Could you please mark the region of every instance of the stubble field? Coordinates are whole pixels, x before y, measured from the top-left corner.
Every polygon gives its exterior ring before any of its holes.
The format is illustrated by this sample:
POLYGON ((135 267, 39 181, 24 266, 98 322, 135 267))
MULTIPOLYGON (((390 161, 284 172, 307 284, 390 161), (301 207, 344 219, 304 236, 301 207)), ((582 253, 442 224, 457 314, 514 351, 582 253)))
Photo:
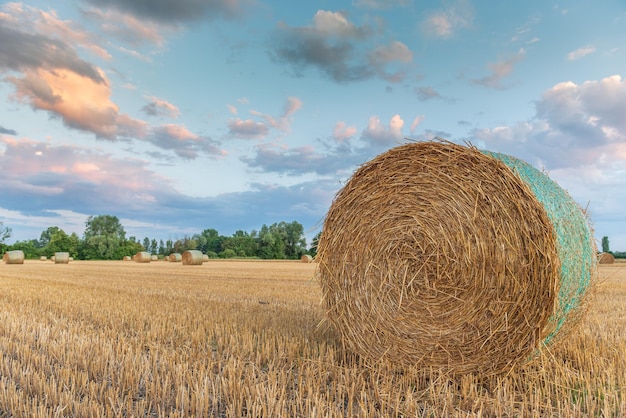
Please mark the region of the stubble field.
POLYGON ((626 417, 626 263, 600 266, 600 277, 590 309, 579 328, 561 343, 506 376, 487 378, 472 376, 451 378, 426 370, 400 370, 388 364, 371 364, 344 350, 337 334, 323 322, 324 313, 320 303, 320 289, 314 278, 316 265, 289 261, 211 261, 197 267, 159 261, 150 263, 75 261, 65 265, 28 260, 22 265, 0 265, 0 417, 63 417, 171 417, 374 417, 569 416, 626 417))

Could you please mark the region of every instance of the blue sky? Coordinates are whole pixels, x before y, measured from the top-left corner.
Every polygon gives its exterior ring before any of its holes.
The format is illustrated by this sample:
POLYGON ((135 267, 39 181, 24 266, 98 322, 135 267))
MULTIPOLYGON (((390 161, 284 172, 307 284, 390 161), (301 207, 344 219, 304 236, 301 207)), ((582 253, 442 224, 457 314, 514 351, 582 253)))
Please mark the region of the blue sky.
POLYGON ((36 238, 51 225, 82 235, 87 215, 117 215, 129 236, 174 240, 213 227, 226 236, 238 230, 250 231, 279 221, 300 221, 309 239, 318 231, 335 194, 360 164, 408 139, 427 140, 437 136, 518 157, 545 171, 589 211, 598 243, 603 235, 609 236, 612 250, 626 250, 626 80, 626 4, 622 1, 515 2, 463 0, 411 2, 407 0, 292 1, 220 0, 64 0, 0 3, 0 187, 0 220, 13 231, 12 241, 36 238))

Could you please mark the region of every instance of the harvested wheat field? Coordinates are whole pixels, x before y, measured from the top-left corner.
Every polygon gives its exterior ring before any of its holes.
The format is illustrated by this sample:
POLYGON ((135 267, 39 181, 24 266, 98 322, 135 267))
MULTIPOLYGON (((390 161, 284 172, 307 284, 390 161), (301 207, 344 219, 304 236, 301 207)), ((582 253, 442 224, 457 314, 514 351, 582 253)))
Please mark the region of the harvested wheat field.
POLYGON ((319 285, 314 278, 316 264, 297 261, 211 261, 192 269, 179 263, 141 263, 78 261, 63 265, 27 260, 21 265, 0 265, 0 416, 61 417, 121 416, 196 417, 365 417, 578 416, 626 417, 626 287, 626 262, 599 266, 599 281, 587 314, 571 336, 505 376, 482 377, 473 375, 450 377, 415 368, 401 369, 387 363, 372 363, 346 351, 337 333, 325 322, 319 285))

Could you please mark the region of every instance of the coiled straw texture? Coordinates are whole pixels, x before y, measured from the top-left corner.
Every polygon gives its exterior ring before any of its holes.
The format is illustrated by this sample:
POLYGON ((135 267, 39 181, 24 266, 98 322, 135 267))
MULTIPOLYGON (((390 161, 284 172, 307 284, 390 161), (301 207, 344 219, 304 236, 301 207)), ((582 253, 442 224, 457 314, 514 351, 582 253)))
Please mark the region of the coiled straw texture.
POLYGON ((441 141, 406 144, 387 151, 360 167, 337 194, 326 216, 318 248, 318 274, 328 318, 338 331, 349 349, 375 361, 387 360, 399 365, 430 367, 452 374, 471 373, 496 374, 505 372, 529 357, 559 330, 558 323, 568 318, 559 316, 562 259, 570 244, 558 242, 559 234, 543 204, 518 173, 498 158, 475 149, 441 141))

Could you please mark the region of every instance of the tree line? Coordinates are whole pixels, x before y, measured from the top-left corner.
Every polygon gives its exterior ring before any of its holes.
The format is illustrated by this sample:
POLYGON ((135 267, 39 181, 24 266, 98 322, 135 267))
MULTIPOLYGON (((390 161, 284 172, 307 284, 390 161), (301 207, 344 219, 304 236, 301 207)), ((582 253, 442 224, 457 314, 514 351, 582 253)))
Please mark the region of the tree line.
POLYGON ((303 225, 295 221, 275 223, 269 226, 264 224, 260 229, 249 232, 238 230, 231 236, 220 235, 216 229, 206 229, 199 233, 176 240, 158 240, 147 237, 141 239, 131 236, 127 238, 125 230, 116 216, 108 215, 88 216, 82 238, 75 233, 68 234, 59 227, 53 226, 43 231, 38 239, 19 241, 11 245, 5 245, 3 241, 11 236, 12 231, 0 221, 0 251, 22 250, 27 258, 51 257, 56 252, 68 252, 74 259, 91 260, 119 260, 128 255, 133 255, 141 251, 146 251, 152 254, 165 256, 174 253, 181 253, 187 250, 200 250, 211 258, 226 258, 297 259, 306 254, 314 256, 316 244, 319 234, 314 238, 310 248, 307 248, 303 225))

